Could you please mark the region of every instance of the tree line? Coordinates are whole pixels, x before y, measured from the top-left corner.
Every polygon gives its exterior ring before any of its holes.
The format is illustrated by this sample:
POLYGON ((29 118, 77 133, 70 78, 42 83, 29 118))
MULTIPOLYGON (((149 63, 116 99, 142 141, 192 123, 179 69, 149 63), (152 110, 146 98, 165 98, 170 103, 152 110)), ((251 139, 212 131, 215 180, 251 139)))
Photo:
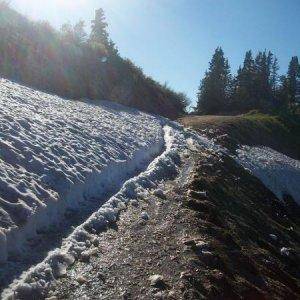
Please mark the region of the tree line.
POLYGON ((167 86, 159 83, 144 74, 141 68, 137 67, 129 60, 121 57, 116 46, 109 36, 107 23, 102 9, 96 10, 95 17, 91 22, 90 34, 86 34, 84 21, 80 21, 74 25, 65 23, 58 32, 46 22, 33 22, 12 9, 6 2, 0 0, 0 76, 31 86, 38 89, 57 94, 64 97, 78 99, 82 98, 111 100, 149 112, 163 115, 171 118, 175 118, 184 113, 188 103, 186 95, 182 93, 177 93, 167 86))
POLYGON ((194 112, 201 114, 244 113, 253 110, 259 110, 264 112, 268 112, 276 110, 295 110, 297 106, 297 95, 300 95, 300 64, 297 56, 292 57, 286 75, 279 76, 278 71, 279 69, 278 60, 274 54, 270 51, 259 51, 254 57, 251 50, 246 52, 243 65, 239 67, 236 77, 232 75, 228 60, 224 55, 222 48, 218 47, 215 51, 209 65, 209 69, 206 71, 205 75, 200 84, 197 96, 197 105, 194 112))

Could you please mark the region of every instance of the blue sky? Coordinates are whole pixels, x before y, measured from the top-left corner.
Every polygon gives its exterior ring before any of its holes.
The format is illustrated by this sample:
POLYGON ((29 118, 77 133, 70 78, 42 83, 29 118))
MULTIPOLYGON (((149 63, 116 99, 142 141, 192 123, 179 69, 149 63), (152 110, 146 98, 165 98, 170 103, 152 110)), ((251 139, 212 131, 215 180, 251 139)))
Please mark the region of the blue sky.
POLYGON ((58 29, 62 23, 69 22, 74 23, 80 19, 85 21, 88 29, 95 9, 101 7, 105 9, 111 37, 117 45, 122 56, 130 58, 149 75, 162 83, 166 82, 177 91, 183 91, 194 101, 199 82, 207 68, 214 50, 218 46, 222 46, 234 73, 242 62, 245 51, 250 49, 254 51, 268 49, 275 53, 279 60, 282 73, 286 72, 287 66, 291 56, 300 55, 300 0, 155 0, 51 0, 47 1, 33 0, 11 0, 11 5, 34 20, 47 20, 58 29))

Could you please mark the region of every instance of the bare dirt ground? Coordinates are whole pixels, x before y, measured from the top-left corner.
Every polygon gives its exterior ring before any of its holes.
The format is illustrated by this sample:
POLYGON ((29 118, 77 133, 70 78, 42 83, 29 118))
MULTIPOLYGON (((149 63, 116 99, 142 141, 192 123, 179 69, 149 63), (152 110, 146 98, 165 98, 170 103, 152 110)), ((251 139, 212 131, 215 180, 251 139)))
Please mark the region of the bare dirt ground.
POLYGON ((121 216, 116 227, 110 228, 99 236, 99 243, 94 254, 86 262, 77 262, 69 271, 66 277, 59 280, 54 291, 49 296, 54 296, 60 299, 160 299, 180 299, 184 298, 195 299, 199 297, 184 283, 189 278, 190 271, 188 267, 189 251, 188 241, 197 234, 197 226, 193 222, 193 212, 187 209, 183 209, 183 199, 186 195, 189 176, 193 167, 192 161, 189 157, 181 167, 182 173, 173 181, 166 182, 161 185, 164 193, 157 196, 152 193, 137 202, 133 202, 121 216), (152 275, 162 276, 155 279, 149 280, 152 275), (142 217, 146 211, 147 216, 142 217))

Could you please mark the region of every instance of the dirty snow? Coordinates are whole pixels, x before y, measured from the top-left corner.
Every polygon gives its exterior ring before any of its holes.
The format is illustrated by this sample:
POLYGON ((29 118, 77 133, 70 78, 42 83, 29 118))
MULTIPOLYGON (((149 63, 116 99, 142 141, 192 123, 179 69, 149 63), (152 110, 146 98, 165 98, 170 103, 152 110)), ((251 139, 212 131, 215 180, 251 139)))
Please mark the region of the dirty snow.
MULTIPOLYGON (((69 101, 24 87, 0 78, 0 240, 0 262, 5 262, 8 256, 22 252, 22 246, 25 240, 36 235, 37 229, 43 229, 60 221, 68 208, 76 209, 88 204, 85 200, 95 198, 100 199, 111 192, 118 190, 127 179, 153 160, 164 148, 163 120, 138 111, 108 102, 103 102, 99 105, 94 105, 90 102, 69 101)), ((108 218, 111 211, 107 210, 108 218)))
POLYGON ((236 160, 246 169, 262 181, 266 187, 272 191, 279 199, 283 200, 284 193, 292 196, 295 201, 300 205, 300 161, 291 158, 268 147, 258 147, 242 146, 237 152, 236 160))
POLYGON ((61 248, 50 252, 43 262, 33 267, 12 283, 2 294, 3 299, 7 299, 13 296, 17 298, 35 297, 39 299, 48 291, 55 279, 65 274, 67 267, 74 263, 75 260, 79 258, 91 247, 98 232, 104 229, 109 224, 116 222, 118 215, 132 199, 136 200, 140 194, 144 193, 149 189, 157 187, 160 181, 169 178, 177 174, 177 167, 180 162, 180 158, 179 153, 185 149, 185 140, 183 132, 174 124, 170 123, 172 127, 167 125, 163 127, 165 144, 165 151, 154 159, 145 171, 125 182, 119 192, 113 196, 97 211, 88 218, 84 223, 77 227, 71 235, 63 241, 61 248))
POLYGON ((89 251, 96 239, 98 232, 105 229, 107 225, 116 221, 119 214, 130 201, 137 201, 138 197, 159 186, 160 181, 175 176, 181 159, 179 153, 187 148, 185 133, 181 126, 176 123, 115 104, 103 101, 96 105, 91 102, 70 101, 24 87, 1 78, 0 84, 0 261, 4 267, 8 257, 23 256, 25 240, 36 236, 39 230, 43 230, 62 221, 68 209, 83 211, 86 207, 95 206, 94 212, 66 238, 62 240, 61 247, 49 252, 45 259, 25 272, 2 293, 1 298, 12 297, 41 297, 56 278, 64 275, 68 266, 89 251))

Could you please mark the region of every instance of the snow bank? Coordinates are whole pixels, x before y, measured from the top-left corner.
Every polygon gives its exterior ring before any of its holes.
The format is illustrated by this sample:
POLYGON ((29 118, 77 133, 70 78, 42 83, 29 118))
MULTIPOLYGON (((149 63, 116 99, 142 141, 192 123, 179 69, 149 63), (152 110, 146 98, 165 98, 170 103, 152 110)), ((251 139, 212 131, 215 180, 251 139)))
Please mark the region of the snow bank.
POLYGON ((2 295, 3 299, 23 299, 29 297, 43 298, 47 290, 49 290, 55 279, 65 273, 66 268, 70 265, 84 252, 90 247, 94 238, 96 233, 106 228, 108 224, 115 222, 119 214, 126 206, 131 199, 136 199, 139 193, 143 193, 144 189, 154 188, 163 179, 169 178, 177 173, 177 166, 180 162, 179 153, 186 147, 184 133, 175 126, 164 126, 165 151, 153 160, 146 170, 137 176, 126 181, 120 191, 112 197, 96 212, 85 222, 76 228, 72 234, 64 240, 61 248, 54 251, 50 252, 45 260, 22 275, 20 279, 12 283, 8 289, 4 291, 2 295))
POLYGON ((292 196, 296 202, 300 205, 300 162, 289 157, 270 148, 264 147, 258 147, 242 146, 237 152, 236 161, 262 181, 266 187, 272 191, 278 198, 282 200, 284 194, 288 194, 292 196))
MULTIPOLYGON (((37 230, 44 229, 59 222, 68 208, 79 209, 87 205, 92 205, 92 201, 97 202, 120 189, 124 182, 146 166, 158 155, 164 150, 162 119, 119 105, 107 102, 103 102, 99 105, 87 102, 68 101, 55 96, 33 90, 2 79, 0 83, 0 237, 0 262, 5 262, 8 255, 13 255, 21 252, 25 240, 36 235, 37 230)), ((106 215, 110 216, 110 208, 106 209, 106 215)))

